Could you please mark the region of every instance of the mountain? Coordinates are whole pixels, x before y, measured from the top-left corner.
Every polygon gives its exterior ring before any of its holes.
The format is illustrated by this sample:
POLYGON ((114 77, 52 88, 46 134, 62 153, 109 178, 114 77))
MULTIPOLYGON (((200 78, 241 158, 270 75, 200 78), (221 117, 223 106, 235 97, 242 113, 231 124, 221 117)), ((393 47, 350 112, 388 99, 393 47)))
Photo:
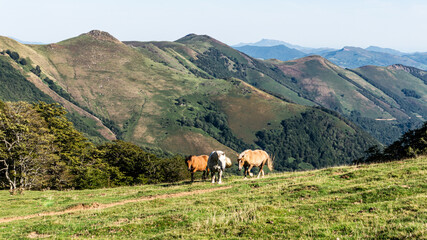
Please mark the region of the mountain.
POLYGON ((294 59, 304 57, 306 54, 302 52, 295 49, 289 48, 283 45, 278 45, 276 46, 266 47, 254 46, 250 46, 234 47, 235 49, 244 53, 252 57, 262 59, 277 59, 283 61, 291 60, 294 59))
POLYGON ((388 54, 400 56, 405 55, 405 53, 401 52, 400 51, 389 48, 383 48, 376 46, 370 46, 364 49, 366 50, 376 52, 388 53, 388 54))
POLYGON ((277 40, 265 39, 263 39, 259 41, 254 43, 241 43, 231 46, 235 48, 246 46, 268 47, 278 46, 282 45, 287 47, 293 49, 297 50, 306 54, 319 54, 323 52, 335 50, 331 48, 315 48, 305 47, 288 43, 283 41, 277 40))
POLYGON ((427 64, 412 59, 406 56, 393 55, 388 53, 381 52, 371 51, 356 47, 345 47, 339 50, 319 54, 332 62, 342 67, 351 68, 355 68, 368 65, 385 66, 396 64, 401 64, 416 67, 422 69, 427 69, 427 64))
MULTIPOLYGON (((213 76, 226 79, 232 77, 239 78, 257 87, 288 101, 310 106, 321 106, 339 112, 357 123, 383 143, 387 144, 394 141, 410 128, 418 127, 426 117, 425 102, 422 98, 414 101, 412 97, 404 95, 402 90, 410 94, 412 89, 419 87, 420 93, 424 96, 426 92, 423 85, 418 84, 420 80, 414 79, 413 75, 403 72, 397 71, 395 77, 402 85, 406 82, 414 82, 414 87, 402 87, 399 93, 394 94, 386 89, 380 89, 351 70, 344 69, 319 56, 312 56, 300 59, 284 62, 277 60, 270 60, 266 61, 250 58, 244 54, 234 51, 223 44, 219 44, 206 36, 190 35, 177 41, 193 46, 192 50, 200 53, 189 57, 190 61, 205 72, 213 76), (416 107, 409 107, 413 102, 419 110, 413 111, 416 107), (209 48, 207 42, 211 42, 209 48)), ((174 45, 167 43, 152 43, 164 49, 175 49, 173 51, 190 52, 190 50, 183 51, 182 46, 174 45)), ((132 43, 136 46, 144 46, 144 44, 132 43)), ((379 72, 387 68, 378 68, 379 72)), ((387 82, 385 75, 382 81, 387 82)))
POLYGON ((403 56, 406 57, 423 64, 426 65, 427 65, 427 53, 414 53, 412 54, 408 54, 403 56))
POLYGON ((284 97, 276 97, 255 87, 259 86, 263 89, 278 89, 279 93, 309 105, 313 104, 278 82, 287 77, 273 64, 252 58, 208 36, 191 34, 173 42, 121 42, 108 33, 95 30, 54 44, 42 45, 24 45, 6 40, 0 42, 0 50, 16 51, 34 68, 38 65, 41 72, 37 75, 18 65, 14 66, 44 85, 36 86, 43 91, 52 90, 49 86, 68 97, 70 102, 100 119, 119 138, 144 146, 161 148, 165 150, 187 154, 205 154, 215 149, 223 149, 230 155, 248 148, 257 148, 261 146, 277 157, 275 165, 277 170, 307 169, 347 163, 363 154, 364 149, 379 143, 351 122, 326 109, 296 104, 284 97))
MULTIPOLYGON (((65 116, 73 123, 77 130, 83 132, 86 137, 92 141, 97 143, 109 140, 114 140, 115 138, 114 134, 106 127, 102 123, 99 119, 60 96, 40 81, 40 79, 29 73, 30 66, 26 62, 22 61, 23 58, 12 61, 6 52, 4 50, 0 52, 0 82, 2 87, 0 89, 0 100, 7 101, 21 101, 34 102, 43 101, 47 103, 53 103, 58 102, 68 109, 68 114, 65 116)), ((1 45, 13 46, 17 49, 25 49, 25 46, 6 38, 0 38, 1 45)), ((12 56, 14 53, 18 56, 16 52, 10 52, 12 56)))
MULTIPOLYGON (((368 66, 355 69, 344 69, 319 56, 311 56, 286 62, 272 61, 289 79, 280 83, 296 92, 302 97, 316 104, 341 113, 355 122, 385 144, 390 144, 410 128, 418 127, 427 117, 427 88, 425 81, 426 72, 416 68, 399 65, 393 65, 388 67, 368 66)), ((280 94, 276 89, 270 89, 275 93, 280 94)))

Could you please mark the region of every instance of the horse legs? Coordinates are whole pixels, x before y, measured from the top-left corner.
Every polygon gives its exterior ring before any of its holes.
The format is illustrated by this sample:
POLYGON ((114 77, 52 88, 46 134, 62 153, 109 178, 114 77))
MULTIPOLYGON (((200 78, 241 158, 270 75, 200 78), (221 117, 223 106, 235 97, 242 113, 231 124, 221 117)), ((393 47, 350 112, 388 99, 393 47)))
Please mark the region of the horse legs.
POLYGON ((249 169, 248 170, 249 177, 250 175, 252 178, 253 174, 253 173, 250 172, 253 167, 253 165, 250 165, 249 169))
POLYGON ((194 172, 191 172, 191 182, 194 182, 194 172))
POLYGON ((263 169, 264 163, 262 163, 259 167, 259 173, 257 177, 258 179, 260 176, 262 172, 262 177, 264 177, 264 173, 263 169))
POLYGON ((213 171, 211 171, 211 183, 215 183, 215 172, 213 171))
POLYGON ((202 181, 205 181, 206 177, 206 170, 204 170, 202 176, 202 181))
POLYGON ((222 175, 222 170, 219 170, 218 175, 219 181, 218 179, 218 184, 221 184, 222 183, 221 179, 222 175))
POLYGON ((247 169, 248 171, 248 167, 245 166, 244 169, 244 179, 247 179, 247 177, 246 177, 248 173, 247 169))

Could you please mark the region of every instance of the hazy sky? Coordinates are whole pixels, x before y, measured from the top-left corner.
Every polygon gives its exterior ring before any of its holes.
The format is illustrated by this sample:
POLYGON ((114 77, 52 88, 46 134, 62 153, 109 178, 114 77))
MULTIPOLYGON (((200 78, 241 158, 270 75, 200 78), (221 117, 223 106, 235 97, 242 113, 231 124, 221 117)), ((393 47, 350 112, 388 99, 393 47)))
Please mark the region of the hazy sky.
POLYGON ((13 37, 26 41, 50 43, 60 41, 96 29, 107 31, 120 40, 158 41, 162 40, 173 41, 189 33, 206 34, 231 45, 243 42, 256 42, 263 38, 279 40, 308 47, 327 47, 340 48, 344 46, 352 46, 367 47, 371 45, 392 48, 403 51, 420 51, 427 52, 427 1, 422 0, 276 0, 140 0, 32 0, 0 0, 0 35, 13 37))

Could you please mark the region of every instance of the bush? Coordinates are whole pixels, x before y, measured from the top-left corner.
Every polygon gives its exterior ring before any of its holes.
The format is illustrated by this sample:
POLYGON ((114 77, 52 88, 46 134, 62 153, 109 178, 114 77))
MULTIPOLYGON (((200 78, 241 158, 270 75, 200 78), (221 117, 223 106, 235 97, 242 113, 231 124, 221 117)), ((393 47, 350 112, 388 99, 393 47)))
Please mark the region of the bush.
POLYGON ((36 68, 32 68, 30 71, 39 77, 41 76, 41 70, 39 65, 37 65, 36 68))
POLYGON ((19 64, 24 65, 24 66, 28 64, 27 63, 26 59, 20 59, 19 62, 19 64))
POLYGON ((18 53, 16 52, 12 52, 9 50, 6 51, 6 52, 13 60, 18 61, 20 57, 18 53))

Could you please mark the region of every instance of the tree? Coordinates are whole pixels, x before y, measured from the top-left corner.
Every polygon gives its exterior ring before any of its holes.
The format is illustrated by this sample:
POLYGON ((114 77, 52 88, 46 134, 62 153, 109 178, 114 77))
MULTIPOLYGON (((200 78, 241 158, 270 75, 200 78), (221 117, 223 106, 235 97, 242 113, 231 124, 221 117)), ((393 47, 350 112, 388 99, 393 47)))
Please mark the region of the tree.
POLYGON ((75 186, 74 179, 75 181, 76 171, 81 171, 80 167, 83 165, 91 166, 84 161, 89 159, 84 155, 93 147, 81 133, 75 129, 72 123, 65 117, 66 110, 57 103, 49 104, 42 102, 34 104, 34 109, 37 111, 47 124, 48 131, 53 135, 53 142, 56 147, 53 153, 59 157, 54 161, 50 162, 49 171, 49 178, 48 187, 57 189, 70 188, 75 186))
POLYGON ((26 59, 23 58, 19 60, 19 64, 23 65, 27 65, 27 63, 26 59))
POLYGON ((41 69, 39 65, 37 65, 36 68, 31 68, 33 69, 29 70, 39 77, 41 76, 41 69))
POLYGON ((16 103, 0 104, 0 172, 7 186, 9 187, 11 194, 15 194, 18 189, 21 193, 25 189, 29 189, 43 185, 45 180, 46 166, 56 158, 52 153, 54 148, 53 139, 55 138, 49 132, 47 124, 33 108, 31 104, 21 102, 16 103))
POLYGON ((16 52, 12 52, 9 50, 6 51, 6 52, 13 60, 18 61, 20 57, 18 53, 16 52))

